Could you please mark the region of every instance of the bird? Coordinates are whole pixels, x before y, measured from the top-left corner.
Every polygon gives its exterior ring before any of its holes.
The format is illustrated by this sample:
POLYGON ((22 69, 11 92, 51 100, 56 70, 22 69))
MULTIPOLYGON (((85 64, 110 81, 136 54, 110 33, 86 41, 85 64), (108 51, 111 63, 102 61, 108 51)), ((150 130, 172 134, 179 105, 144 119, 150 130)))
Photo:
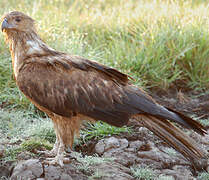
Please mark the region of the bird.
POLYGON ((39 36, 35 24, 35 20, 22 12, 16 11, 12 11, 3 16, 2 20, 1 29, 9 46, 12 62, 14 78, 19 89, 36 107, 47 114, 51 119, 53 123, 56 136, 56 141, 50 153, 53 157, 48 163, 64 166, 65 160, 65 148, 69 147, 72 149, 74 138, 79 132, 82 122, 87 120, 91 122, 102 121, 117 127, 121 127, 127 124, 132 117, 172 147, 178 151, 189 161, 195 166, 198 167, 206 157, 205 153, 195 141, 174 124, 176 123, 185 128, 193 130, 201 135, 205 135, 207 132, 205 127, 198 122, 187 116, 181 113, 161 105, 154 100, 150 95, 140 88, 132 84, 131 77, 113 68, 104 65, 92 60, 89 60, 83 57, 58 51, 48 46, 39 36))

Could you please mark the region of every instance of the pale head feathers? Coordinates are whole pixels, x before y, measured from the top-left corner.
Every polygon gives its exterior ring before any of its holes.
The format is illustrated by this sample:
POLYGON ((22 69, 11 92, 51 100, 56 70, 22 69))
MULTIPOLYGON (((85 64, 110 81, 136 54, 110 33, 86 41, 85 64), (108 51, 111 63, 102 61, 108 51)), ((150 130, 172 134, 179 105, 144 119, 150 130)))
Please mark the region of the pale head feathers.
POLYGON ((32 18, 21 12, 15 11, 13 11, 3 16, 2 21, 2 23, 5 19, 7 23, 7 27, 6 27, 1 30, 7 32, 5 33, 10 33, 19 31, 26 32, 36 32, 35 22, 32 18))

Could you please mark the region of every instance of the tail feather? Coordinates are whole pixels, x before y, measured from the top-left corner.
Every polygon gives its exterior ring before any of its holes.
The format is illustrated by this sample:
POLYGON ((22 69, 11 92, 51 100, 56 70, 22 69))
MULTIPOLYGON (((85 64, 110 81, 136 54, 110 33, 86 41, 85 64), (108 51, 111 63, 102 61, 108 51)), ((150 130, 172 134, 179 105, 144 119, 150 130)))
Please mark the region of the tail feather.
POLYGON ((190 160, 194 165, 198 163, 198 167, 201 163, 199 161, 203 160, 205 156, 205 154, 203 150, 199 149, 197 145, 194 141, 194 140, 185 134, 179 129, 165 119, 157 118, 152 116, 146 115, 137 115, 139 116, 135 117, 137 119, 147 128, 160 138, 167 142, 169 145, 178 151, 186 158, 190 160))
POLYGON ((207 134, 206 129, 206 127, 205 127, 198 122, 187 116, 186 116, 179 112, 175 111, 172 109, 167 108, 167 109, 175 114, 177 114, 175 115, 179 117, 177 118, 180 118, 183 122, 184 120, 185 125, 186 124, 188 125, 183 127, 194 129, 193 130, 202 135, 207 134))
MULTIPOLYGON (((143 114, 150 115, 157 118, 162 119, 167 119, 177 123, 185 127, 185 128, 192 129, 198 133, 202 135, 206 134, 206 128, 196 121, 180 113, 168 108, 164 107, 157 103, 149 96, 144 92, 143 91, 133 87, 134 86, 127 86, 126 93, 128 100, 124 101, 125 106, 126 110, 132 114, 143 114)), ((122 111, 123 113, 123 109, 119 109, 122 111)))

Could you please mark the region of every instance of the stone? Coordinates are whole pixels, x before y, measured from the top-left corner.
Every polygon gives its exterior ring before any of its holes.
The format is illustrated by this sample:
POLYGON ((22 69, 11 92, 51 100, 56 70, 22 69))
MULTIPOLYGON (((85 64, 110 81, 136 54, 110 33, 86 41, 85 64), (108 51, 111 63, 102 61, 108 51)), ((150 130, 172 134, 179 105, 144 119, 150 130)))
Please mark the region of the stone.
POLYGON ((134 178, 128 174, 130 174, 130 172, 129 168, 127 168, 122 165, 118 163, 112 162, 105 162, 107 163, 102 163, 95 166, 97 167, 93 168, 102 175, 101 176, 99 179, 104 180, 130 180, 134 178))
POLYGON ((160 175, 158 178, 158 180, 175 180, 173 176, 160 175))
POLYGON ((123 139, 119 139, 120 147, 118 148, 122 149, 127 148, 129 144, 128 140, 124 138, 123 139))
POLYGON ((43 168, 41 162, 37 159, 30 159, 28 160, 19 162, 15 167, 12 174, 11 179, 11 180, 26 179, 30 179, 39 178, 43 173, 43 168))
POLYGON ((95 146, 95 152, 100 155, 102 155, 104 153, 105 149, 105 147, 104 140, 100 140, 95 146))
POLYGON ((4 166, 0 166, 0 178, 3 177, 9 177, 10 173, 10 172, 9 168, 8 168, 4 166))
POLYGON ((73 180, 71 176, 67 174, 62 174, 60 178, 60 180, 73 180))
POLYGON ((0 146, 0 158, 4 156, 5 150, 5 146, 1 145, 0 146))
POLYGON ((163 169, 162 172, 164 174, 174 177, 174 179, 182 180, 189 179, 187 180, 192 180, 193 178, 191 171, 188 168, 188 166, 175 165, 172 169, 163 169))
POLYGON ((127 147, 128 147, 129 143, 127 139, 123 138, 124 139, 119 139, 115 137, 111 137, 103 140, 100 140, 95 146, 95 152, 99 154, 100 155, 101 155, 105 152, 110 151, 112 149, 123 149, 127 147))
POLYGON ((106 151, 113 148, 119 148, 120 147, 120 143, 118 139, 114 137, 109 137, 111 138, 105 139, 105 143, 104 141, 105 145, 105 151, 106 151))
POLYGON ((144 143, 142 141, 136 140, 138 141, 134 141, 130 142, 129 147, 130 148, 135 148, 133 149, 138 150, 144 143))
POLYGON ((58 166, 48 165, 50 166, 45 166, 44 170, 45 168, 45 179, 48 180, 56 180, 60 179, 61 174, 62 174, 61 168, 62 167, 58 166))
POLYGON ((124 166, 129 166, 133 164, 135 164, 136 160, 137 160, 137 156, 134 153, 128 152, 125 151, 120 149, 121 150, 113 150, 105 152, 103 156, 101 157, 112 158, 113 158, 115 162, 119 163, 124 166))
POLYGON ((31 154, 29 152, 25 151, 22 152, 17 155, 17 159, 20 160, 27 160, 31 158, 31 154))

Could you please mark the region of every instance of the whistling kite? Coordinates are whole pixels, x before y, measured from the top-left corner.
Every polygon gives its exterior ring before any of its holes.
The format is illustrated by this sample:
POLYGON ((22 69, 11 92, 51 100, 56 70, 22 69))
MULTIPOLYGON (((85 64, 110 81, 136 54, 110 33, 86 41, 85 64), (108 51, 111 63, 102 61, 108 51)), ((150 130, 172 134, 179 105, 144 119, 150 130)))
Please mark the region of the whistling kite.
POLYGON ((198 147, 194 141, 167 120, 175 122, 202 135, 206 133, 205 129, 202 125, 188 117, 185 116, 180 113, 162 106, 157 103, 148 95, 142 90, 131 84, 128 76, 114 69, 89 60, 82 57, 71 55, 57 51, 47 46, 41 39, 37 33, 34 22, 32 18, 20 12, 15 11, 3 16, 2 29, 10 46, 14 75, 18 87, 33 104, 48 115, 52 119, 56 135, 56 142, 51 152, 55 157, 51 163, 59 163, 62 167, 64 159, 64 150, 66 146, 72 147, 75 133, 79 132, 80 125, 83 120, 97 121, 100 120, 112 125, 119 127, 126 125, 130 118, 134 118, 161 138, 191 161, 194 165, 199 163, 205 156, 203 151, 198 147))

